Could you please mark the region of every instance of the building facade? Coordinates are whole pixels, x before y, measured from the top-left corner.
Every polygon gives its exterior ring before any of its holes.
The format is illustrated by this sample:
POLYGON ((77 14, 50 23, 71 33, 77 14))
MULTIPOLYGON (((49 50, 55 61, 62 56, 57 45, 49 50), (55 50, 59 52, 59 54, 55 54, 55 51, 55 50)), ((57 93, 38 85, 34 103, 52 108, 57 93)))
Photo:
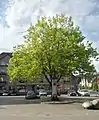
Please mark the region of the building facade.
MULTIPOLYGON (((4 87, 5 86, 8 90, 9 84, 10 86, 9 81, 9 77, 7 73, 7 69, 9 62, 10 58, 12 57, 12 53, 4 52, 0 54, 0 88, 4 87)), ((77 81, 75 76, 70 77, 72 76, 67 76, 65 77, 61 80, 60 79, 60 84, 62 84, 62 88, 70 88, 72 85, 76 90, 77 81)), ((39 83, 38 84, 42 83, 40 84, 48 84, 48 83, 44 78, 40 83, 40 80, 36 81, 37 83, 35 84, 39 83)), ((22 84, 20 83, 19 83, 20 85, 22 84)), ((25 84, 24 82, 23 84, 25 84)))
POLYGON ((9 78, 7 74, 7 68, 9 63, 9 59, 12 57, 12 53, 10 53, 4 52, 0 54, 0 88, 4 87, 4 85, 7 89, 9 82, 9 78))

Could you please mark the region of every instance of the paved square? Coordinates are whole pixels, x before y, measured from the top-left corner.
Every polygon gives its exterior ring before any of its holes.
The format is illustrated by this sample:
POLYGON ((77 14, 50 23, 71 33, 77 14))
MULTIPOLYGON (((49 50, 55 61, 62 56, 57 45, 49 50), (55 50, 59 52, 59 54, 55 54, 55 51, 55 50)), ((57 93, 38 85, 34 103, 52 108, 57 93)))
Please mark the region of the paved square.
POLYGON ((5 105, 0 105, 0 120, 98 120, 99 118, 99 110, 86 110, 81 107, 81 104, 61 104, 57 105, 53 104, 54 105, 50 104, 25 104, 23 105, 9 105, 3 106, 5 105))

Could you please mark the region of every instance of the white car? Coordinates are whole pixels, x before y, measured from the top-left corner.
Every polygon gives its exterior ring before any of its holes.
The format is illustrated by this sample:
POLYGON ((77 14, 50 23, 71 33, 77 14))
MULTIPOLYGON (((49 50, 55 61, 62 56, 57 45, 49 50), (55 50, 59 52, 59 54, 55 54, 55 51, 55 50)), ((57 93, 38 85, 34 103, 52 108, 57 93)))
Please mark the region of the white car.
POLYGON ((85 89, 80 89, 82 90, 78 90, 78 93, 82 96, 90 96, 90 92, 89 91, 85 89))
POLYGON ((39 96, 47 96, 47 92, 44 90, 40 90, 39 92, 39 96))
POLYGON ((90 96, 95 97, 99 96, 98 92, 96 91, 90 90, 89 93, 90 91, 90 96))

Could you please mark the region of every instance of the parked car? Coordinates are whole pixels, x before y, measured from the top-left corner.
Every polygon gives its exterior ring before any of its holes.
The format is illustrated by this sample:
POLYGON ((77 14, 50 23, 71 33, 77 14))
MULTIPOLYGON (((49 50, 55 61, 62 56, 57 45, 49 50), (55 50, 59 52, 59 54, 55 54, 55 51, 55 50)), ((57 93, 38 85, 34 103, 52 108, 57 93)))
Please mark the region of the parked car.
POLYGON ((52 94, 52 90, 47 90, 47 95, 51 95, 52 94))
POLYGON ((59 88, 57 91, 57 95, 60 96, 61 94, 61 90, 59 88))
POLYGON ((25 97, 25 99, 35 99, 39 97, 35 94, 35 92, 31 90, 29 91, 28 91, 25 97))
POLYGON ((89 91, 85 89, 80 89, 82 90, 78 90, 78 93, 82 95, 80 96, 90 96, 90 92, 89 91))
POLYGON ((18 95, 18 91, 16 90, 9 90, 9 91, 8 95, 13 96, 14 96, 18 95))
POLYGON ((0 96, 4 95, 3 94, 3 91, 1 89, 0 91, 0 96))
POLYGON ((90 90, 89 93, 90 91, 90 96, 96 97, 99 96, 98 92, 96 91, 90 90))
POLYGON ((76 90, 77 96, 83 96, 77 91, 76 90))
POLYGON ((77 93, 73 90, 69 90, 68 93, 69 96, 77 96, 77 93))
POLYGON ((24 89, 20 89, 17 91, 17 95, 21 96, 22 95, 26 95, 26 90, 24 89))
POLYGON ((3 90, 3 96, 8 96, 9 94, 10 93, 6 90, 3 90))
POLYGON ((68 89, 64 88, 66 89, 62 89, 61 91, 61 94, 68 94, 68 89))
POLYGON ((47 92, 44 90, 40 90, 39 92, 39 96, 47 96, 47 92))

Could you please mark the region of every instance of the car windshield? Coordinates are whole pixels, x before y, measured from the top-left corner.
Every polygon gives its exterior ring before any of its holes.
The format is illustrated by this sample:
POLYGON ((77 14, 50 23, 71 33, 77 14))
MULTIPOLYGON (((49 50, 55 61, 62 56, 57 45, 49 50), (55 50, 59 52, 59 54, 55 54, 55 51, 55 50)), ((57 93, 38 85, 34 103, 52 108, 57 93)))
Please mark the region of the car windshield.
POLYGON ((28 93, 34 93, 34 91, 28 91, 28 93))
POLYGON ((25 92, 27 90, 23 89, 20 89, 19 92, 25 92))
POLYGON ((40 92, 47 92, 45 90, 41 90, 40 92))

